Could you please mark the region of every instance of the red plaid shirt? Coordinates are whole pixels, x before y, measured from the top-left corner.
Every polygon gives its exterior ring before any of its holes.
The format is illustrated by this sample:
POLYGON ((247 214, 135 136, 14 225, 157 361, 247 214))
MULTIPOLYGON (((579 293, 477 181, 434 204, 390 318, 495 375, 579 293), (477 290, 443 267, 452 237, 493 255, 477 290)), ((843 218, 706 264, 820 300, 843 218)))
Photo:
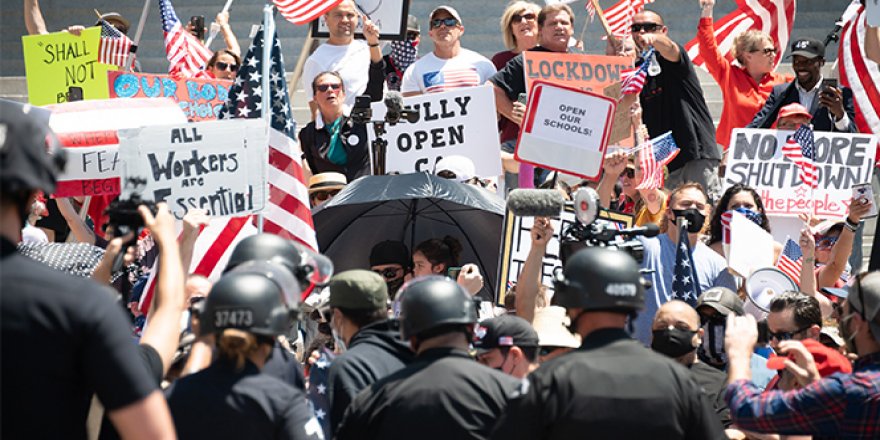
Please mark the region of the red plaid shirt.
POLYGON ((849 375, 838 373, 822 379, 801 389, 789 391, 762 391, 749 381, 741 380, 728 385, 725 396, 733 422, 742 429, 766 433, 814 435, 814 439, 827 438, 853 439, 880 438, 880 351, 858 359, 855 364, 853 374, 849 375))

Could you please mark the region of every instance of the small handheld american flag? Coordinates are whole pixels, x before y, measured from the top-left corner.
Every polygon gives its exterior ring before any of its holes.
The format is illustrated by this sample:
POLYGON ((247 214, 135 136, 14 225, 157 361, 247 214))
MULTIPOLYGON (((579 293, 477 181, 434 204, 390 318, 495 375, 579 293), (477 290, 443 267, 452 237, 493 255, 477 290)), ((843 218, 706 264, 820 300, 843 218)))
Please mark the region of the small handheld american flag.
POLYGON ((782 148, 782 154, 796 164, 799 170, 799 177, 805 184, 811 188, 818 188, 818 178, 814 161, 815 159, 814 137, 813 132, 808 125, 803 124, 789 138, 782 148))
POLYGON ((642 90, 646 81, 648 68, 654 55, 654 48, 650 48, 645 53, 642 58, 644 61, 638 68, 628 69, 620 73, 622 77, 621 94, 639 94, 642 90))
POLYGON ((123 68, 127 66, 128 55, 132 52, 133 42, 125 35, 104 20, 100 20, 101 29, 98 61, 101 63, 115 65, 123 68))
POLYGON ((793 280, 799 284, 803 253, 799 245, 789 238, 788 238, 780 255, 775 266, 793 280))
POLYGON ((173 76, 185 78, 202 77, 207 74, 203 70, 213 54, 192 35, 184 27, 178 18, 170 0, 159 0, 160 9, 164 34, 166 55, 169 61, 169 73, 173 76))
POLYGON ((664 183, 664 177, 663 168, 677 156, 679 149, 672 136, 671 131, 649 141, 646 146, 639 151, 639 155, 640 167, 642 171, 642 178, 636 189, 658 189, 663 187, 664 183))

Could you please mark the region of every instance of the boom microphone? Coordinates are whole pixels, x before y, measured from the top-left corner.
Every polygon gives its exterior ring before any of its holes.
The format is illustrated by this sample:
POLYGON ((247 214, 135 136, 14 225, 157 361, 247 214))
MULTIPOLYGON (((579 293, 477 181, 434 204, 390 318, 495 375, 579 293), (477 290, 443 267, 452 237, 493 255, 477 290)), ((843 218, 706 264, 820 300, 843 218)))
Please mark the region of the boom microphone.
POLYGON ((410 123, 418 122, 420 117, 419 112, 404 107, 402 95, 396 91, 390 91, 385 94, 384 103, 387 109, 385 120, 391 124, 395 124, 399 122, 403 119, 410 123))
POLYGON ((652 223, 648 223, 643 226, 628 228, 617 231, 616 235, 631 236, 637 236, 654 237, 658 235, 660 231, 660 229, 658 225, 652 223))
POLYGON ((507 207, 515 215, 527 217, 559 217, 562 210, 565 204, 565 200, 560 192, 556 190, 524 189, 515 189, 508 194, 507 207))

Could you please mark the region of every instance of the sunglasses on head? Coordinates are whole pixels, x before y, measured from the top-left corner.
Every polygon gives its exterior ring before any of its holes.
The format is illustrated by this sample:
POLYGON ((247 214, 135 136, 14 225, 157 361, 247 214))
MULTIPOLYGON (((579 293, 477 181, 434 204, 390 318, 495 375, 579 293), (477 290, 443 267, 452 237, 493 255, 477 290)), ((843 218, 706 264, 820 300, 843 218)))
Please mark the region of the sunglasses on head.
POLYGON ((784 341, 791 340, 796 334, 801 333, 806 330, 812 326, 808 326, 803 328, 796 330, 792 332, 777 332, 767 331, 768 340, 776 339, 779 341, 784 341))
POLYGON ((520 14, 514 14, 511 18, 511 22, 514 23, 519 23, 524 20, 528 20, 532 21, 536 20, 537 16, 535 13, 529 12, 530 13, 520 14))
POLYGON ((342 88, 342 84, 338 83, 332 83, 330 84, 324 84, 318 85, 317 84, 316 89, 321 92, 326 92, 331 89, 335 91, 337 91, 341 89, 342 88))
POLYGON ((341 190, 322 190, 320 191, 316 191, 310 196, 317 201, 322 202, 337 195, 341 190))
POLYGON ((643 31, 650 33, 654 32, 663 28, 663 24, 651 23, 633 23, 631 26, 631 30, 634 34, 643 31))
POLYGON ((219 61, 215 63, 216 68, 220 70, 227 70, 233 72, 237 72, 239 68, 239 65, 235 64, 230 64, 223 62, 219 62, 219 61))
POLYGON ((386 269, 378 270, 374 270, 372 271, 382 276, 386 279, 392 279, 398 276, 399 272, 403 269, 395 268, 384 268, 386 269))
POLYGON ((761 52, 765 55, 775 54, 776 53, 778 49, 774 47, 775 48, 772 48, 754 49, 750 51, 752 53, 761 52))
POLYGON ((458 20, 454 18, 447 18, 443 19, 435 19, 431 20, 431 28, 438 28, 442 25, 445 25, 447 27, 453 27, 458 25, 458 20))

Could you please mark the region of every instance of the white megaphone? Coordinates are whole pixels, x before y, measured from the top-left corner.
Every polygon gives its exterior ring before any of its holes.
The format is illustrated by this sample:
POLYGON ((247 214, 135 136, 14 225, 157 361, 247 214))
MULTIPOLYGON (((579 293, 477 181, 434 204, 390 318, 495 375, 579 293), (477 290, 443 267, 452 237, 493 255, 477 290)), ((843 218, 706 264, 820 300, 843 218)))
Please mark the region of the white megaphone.
POLYGON ((592 224, 598 216, 599 208, 599 198, 598 194, 594 189, 587 187, 581 187, 574 193, 572 202, 576 218, 581 224, 586 225, 592 224))
POLYGON ((754 315, 757 313, 762 315, 770 311, 770 304, 775 297, 787 291, 798 291, 798 286, 791 278, 779 269, 771 267, 765 267, 755 271, 746 279, 745 286, 746 292, 749 298, 749 303, 745 306, 746 311, 754 315))

